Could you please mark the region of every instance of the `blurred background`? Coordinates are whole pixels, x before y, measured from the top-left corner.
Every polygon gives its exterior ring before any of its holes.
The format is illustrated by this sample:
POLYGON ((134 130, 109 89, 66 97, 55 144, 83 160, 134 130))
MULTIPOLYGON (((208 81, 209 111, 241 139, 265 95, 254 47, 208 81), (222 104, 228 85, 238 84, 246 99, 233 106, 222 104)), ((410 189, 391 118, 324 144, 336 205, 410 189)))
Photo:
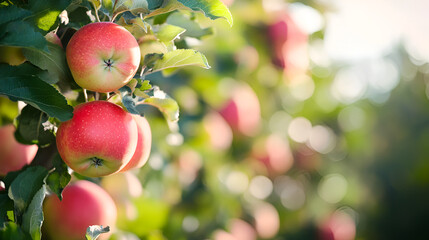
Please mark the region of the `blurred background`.
MULTIPOLYGON (((151 74, 147 78, 178 101, 181 110, 178 129, 170 126, 156 109, 148 108, 146 116, 152 128, 153 140, 151 156, 147 164, 127 178, 135 188, 128 199, 116 200, 120 209, 119 231, 112 239, 212 239, 216 240, 299 239, 345 240, 358 239, 427 239, 426 221, 429 216, 429 62, 429 0, 309 0, 295 1, 273 0, 223 0, 229 7, 235 21, 232 29, 224 20, 209 21, 201 15, 193 15, 201 25, 184 33, 177 45, 197 49, 206 55, 212 69, 186 68, 177 72, 151 74), (214 35, 201 37, 211 30, 214 35)), ((107 176, 103 184, 109 185, 107 176)))

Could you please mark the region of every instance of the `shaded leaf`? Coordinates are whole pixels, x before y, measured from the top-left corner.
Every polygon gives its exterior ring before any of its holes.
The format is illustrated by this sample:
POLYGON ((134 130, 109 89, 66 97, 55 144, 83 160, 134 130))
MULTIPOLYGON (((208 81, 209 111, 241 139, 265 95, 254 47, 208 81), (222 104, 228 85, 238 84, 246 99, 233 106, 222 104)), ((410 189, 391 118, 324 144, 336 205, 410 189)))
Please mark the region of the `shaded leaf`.
POLYGON ((46 193, 46 189, 45 185, 41 185, 43 186, 37 191, 27 209, 23 215, 23 219, 22 228, 31 235, 33 240, 41 240, 41 227, 44 219, 43 212, 43 203, 46 193))
POLYGON ((87 228, 86 235, 86 239, 89 240, 96 240, 99 236, 101 234, 106 233, 110 231, 110 227, 108 226, 105 227, 97 225, 92 225, 87 228))
POLYGON ((31 11, 16 7, 17 6, 11 5, 9 6, 0 8, 0 24, 22 19, 30 15, 31 15, 31 11))
POLYGON ((7 218, 7 212, 13 210, 13 201, 8 197, 7 192, 6 193, 5 191, 0 194, 0 229, 1 229, 6 221, 5 221, 7 218))
POLYGON ((1 229, 0 227, 0 239, 5 240, 27 240, 31 239, 31 236, 29 235, 20 228, 16 223, 12 222, 8 222, 5 224, 5 228, 1 229))
POLYGON ((136 106, 139 100, 139 98, 134 95, 133 94, 131 88, 127 86, 124 86, 119 89, 122 99, 122 103, 127 110, 127 111, 131 113, 131 114, 142 115, 136 108, 136 106))
POLYGON ((59 154, 57 154, 53 159, 53 165, 55 169, 55 170, 49 174, 46 180, 47 185, 49 186, 50 190, 56 194, 61 201, 62 199, 62 192, 67 185, 70 181, 71 180, 71 176, 68 172, 68 167, 61 158, 59 154))
POLYGON ((43 125, 44 122, 48 121, 48 117, 47 114, 35 108, 30 105, 27 105, 22 109, 21 113, 17 118, 18 123, 16 133, 15 131, 15 136, 19 142, 26 144, 37 144, 40 146, 45 146, 55 141, 55 137, 52 131, 46 130, 43 125))
MULTIPOLYGON (((26 75, 24 73, 16 76, 0 75, 0 93, 7 96, 15 101, 20 100, 25 102, 48 114, 49 116, 57 118, 61 121, 68 121, 73 115, 73 109, 67 102, 64 96, 56 89, 51 85, 43 81, 37 76, 26 75)), ((0 70, 11 71, 19 71, 23 68, 5 65, 1 65, 0 70)))
POLYGON ((204 14, 206 16, 213 20, 218 18, 222 18, 226 20, 232 27, 233 23, 233 19, 231 14, 229 10, 221 0, 202 0, 198 1, 192 0, 177 0, 185 6, 195 11, 202 11, 204 14))
POLYGON ((180 3, 176 0, 165 0, 161 6, 159 7, 161 8, 156 9, 150 13, 144 16, 144 19, 167 13, 180 9, 185 9, 185 7, 180 3))
POLYGON ((8 195, 14 202, 14 207, 18 214, 22 214, 28 206, 35 195, 40 189, 44 183, 44 179, 48 174, 48 170, 40 166, 32 166, 27 168, 18 175, 13 181, 9 189, 8 195))
POLYGON ((56 83, 60 80, 68 81, 72 81, 71 74, 67 62, 64 50, 59 46, 48 42, 47 45, 50 52, 42 51, 39 49, 28 48, 24 48, 23 51, 24 56, 33 64, 41 69, 47 70, 51 76, 52 81, 48 83, 56 83))
POLYGON ((44 51, 48 51, 47 42, 43 35, 39 32, 36 32, 33 27, 29 24, 25 22, 21 21, 12 22, 7 24, 0 25, 0 45, 16 46, 34 48, 39 49, 44 51))
POLYGON ((167 23, 171 25, 173 25, 186 29, 186 32, 183 33, 183 36, 191 37, 200 39, 199 38, 213 34, 213 29, 211 28, 201 28, 200 25, 196 22, 190 19, 189 16, 176 12, 171 14, 170 14, 167 19, 167 23))

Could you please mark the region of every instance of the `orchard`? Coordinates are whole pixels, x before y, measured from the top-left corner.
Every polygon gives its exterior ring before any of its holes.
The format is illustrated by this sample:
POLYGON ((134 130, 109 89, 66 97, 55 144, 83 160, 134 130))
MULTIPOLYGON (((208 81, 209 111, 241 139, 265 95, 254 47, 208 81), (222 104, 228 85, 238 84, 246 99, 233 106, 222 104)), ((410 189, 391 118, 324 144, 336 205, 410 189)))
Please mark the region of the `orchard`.
POLYGON ((296 239, 342 240, 363 239, 425 239, 429 194, 428 130, 429 114, 429 57, 426 4, 423 0, 411 4, 353 1, 217 0, 0 0, 0 239, 66 240, 99 239, 122 240, 210 239, 217 240, 296 239))

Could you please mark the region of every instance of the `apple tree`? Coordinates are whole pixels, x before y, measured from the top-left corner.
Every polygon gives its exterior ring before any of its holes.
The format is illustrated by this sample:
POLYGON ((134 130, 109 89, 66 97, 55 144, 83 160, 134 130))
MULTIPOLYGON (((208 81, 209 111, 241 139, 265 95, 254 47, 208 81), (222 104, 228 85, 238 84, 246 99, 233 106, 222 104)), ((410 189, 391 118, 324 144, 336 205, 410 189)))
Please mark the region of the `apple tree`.
MULTIPOLYGON (((161 114, 167 123, 168 129, 173 135, 178 132, 179 105, 169 94, 175 84, 164 84, 155 80, 160 76, 170 76, 188 65, 209 69, 210 65, 203 52, 193 49, 196 42, 215 33, 210 23, 219 18, 232 25, 232 17, 227 7, 219 0, 143 0, 125 1, 77 0, 43 1, 1 0, 0 5, 0 101, 2 111, 0 124, 14 130, 7 136, 0 135, 1 146, 14 140, 20 148, 8 148, 0 151, 0 178, 2 185, 0 192, 0 239, 39 239, 47 237, 41 231, 44 220, 43 203, 48 194, 63 200, 63 190, 73 182, 80 180, 91 181, 99 185, 105 176, 120 171, 119 166, 107 174, 92 175, 73 167, 72 161, 65 161, 67 149, 59 153, 60 147, 69 146, 73 138, 58 146, 57 132, 61 125, 74 119, 77 107, 96 101, 114 103, 127 116, 132 114, 133 129, 126 130, 134 133, 134 144, 126 162, 130 161, 131 156, 136 151, 138 124, 150 129, 148 123, 137 123, 133 120, 152 113, 161 114), (83 33, 80 41, 71 42, 85 26, 98 23, 111 24, 132 37, 130 42, 108 29, 100 30, 102 25, 93 25, 93 31, 101 31, 96 37, 90 38, 91 33, 83 33), (18 156, 30 147, 38 149, 37 156, 31 155, 28 161, 13 169, 3 172, 9 165, 8 161, 21 161, 18 156), (132 50, 134 67, 130 69, 119 60, 122 56, 128 57, 129 51, 115 56, 118 46, 132 50), (95 63, 81 56, 89 54, 110 55, 95 63), (110 87, 109 80, 113 71, 118 71, 116 78, 120 83, 110 87), (98 87, 92 88, 90 81, 95 81, 98 87), (118 45, 109 47, 111 41, 118 45), (5 156, 6 151, 13 152, 5 156)), ((91 127, 77 135, 96 136, 111 133, 117 136, 121 124, 110 124, 109 127, 91 127)), ((101 108, 90 114, 96 118, 93 123, 108 122, 112 115, 101 108)), ((104 226, 88 226, 87 239, 96 239, 99 234, 108 231, 104 226)), ((94 148, 81 142, 81 150, 93 155, 94 148)), ((110 156, 94 157, 93 162, 100 163, 110 156)), ((146 137, 145 147, 150 149, 150 132, 146 137)), ((103 139, 95 139, 101 149, 103 139)), ((149 153, 141 153, 146 162, 149 153)), ((144 163, 137 163, 130 167, 141 167, 144 163)), ((112 142, 110 148, 115 148, 119 143, 112 142)), ((121 163, 121 169, 127 163, 121 163)), ((80 239, 84 238, 84 231, 80 239)))

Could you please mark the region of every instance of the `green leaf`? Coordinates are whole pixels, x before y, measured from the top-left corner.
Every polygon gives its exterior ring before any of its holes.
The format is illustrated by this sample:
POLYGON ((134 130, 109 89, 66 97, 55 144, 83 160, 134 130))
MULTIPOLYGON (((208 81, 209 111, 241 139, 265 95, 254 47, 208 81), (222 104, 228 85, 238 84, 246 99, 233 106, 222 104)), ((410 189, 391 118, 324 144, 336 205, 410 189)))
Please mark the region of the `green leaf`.
POLYGON ((183 33, 183 36, 191 37, 200 39, 200 38, 205 36, 212 35, 213 33, 213 28, 201 28, 199 24, 196 22, 190 19, 189 16, 183 14, 178 12, 177 12, 170 14, 167 19, 167 23, 171 25, 173 25, 186 29, 186 32, 183 33))
POLYGON ((233 19, 231 14, 229 10, 222 1, 218 0, 201 0, 197 1, 193 0, 177 0, 185 6, 195 11, 202 11, 204 14, 206 16, 213 20, 218 18, 222 18, 226 20, 229 24, 231 27, 233 24, 233 19))
POLYGON ((5 228, 3 229, 0 228, 0 239, 5 240, 27 240, 31 239, 31 236, 30 236, 21 229, 16 223, 12 222, 9 222, 5 224, 5 228))
POLYGON ((100 234, 109 232, 110 231, 110 227, 108 226, 105 227, 97 225, 92 225, 87 228, 86 235, 86 239, 89 240, 96 240, 99 236, 100 234))
POLYGON ((147 67, 145 68, 148 69, 152 69, 157 61, 158 61, 162 58, 164 54, 156 53, 149 53, 151 54, 146 54, 143 61, 143 66, 147 67))
POLYGON ((151 89, 152 87, 152 85, 151 85, 149 80, 145 80, 143 81, 139 81, 139 82, 136 87, 137 88, 141 91, 146 91, 151 89))
MULTIPOLYGON (((72 106, 68 105, 64 96, 56 89, 51 85, 43 81, 39 77, 28 75, 23 73, 16 76, 0 75, 0 94, 5 95, 15 101, 20 100, 25 102, 48 114, 49 116, 57 118, 61 121, 66 121, 73 117, 73 110, 72 106)), ((0 65, 0 72, 5 69, 5 72, 12 70, 19 72, 21 70, 20 66, 16 67, 5 65, 0 65)))
POLYGON ((55 137, 53 133, 53 129, 45 129, 43 123, 47 122, 49 118, 46 113, 42 112, 29 104, 22 109, 21 114, 17 117, 18 125, 15 134, 18 141, 25 144, 37 144, 40 146, 45 146, 55 141, 55 137))
POLYGON ((67 81, 71 81, 72 77, 68 66, 64 50, 59 46, 48 42, 47 44, 49 52, 39 50, 41 49, 25 48, 23 49, 23 53, 27 60, 36 66, 43 70, 47 70, 52 77, 51 78, 50 84, 56 83, 60 80, 67 81))
MULTIPOLYGON (((112 13, 115 14, 126 11, 130 11, 132 13, 136 15, 140 13, 149 13, 148 1, 144 0, 116 0, 113 5, 112 8, 112 13)), ((103 0, 103 4, 104 6, 104 2, 103 0)))
POLYGON ((39 32, 36 32, 32 26, 26 22, 21 21, 12 22, 7 24, 0 25, 0 45, 17 46, 22 47, 26 47, 39 49, 44 51, 48 51, 47 42, 43 35, 39 32))
POLYGON ((161 7, 162 5, 165 1, 163 0, 147 0, 148 4, 148 8, 151 10, 153 10, 161 7))
POLYGON ((204 68, 209 69, 210 67, 205 56, 201 53, 195 50, 189 49, 179 49, 177 50, 171 51, 163 55, 163 57, 159 60, 157 60, 152 68, 152 72, 160 71, 164 69, 188 66, 196 66, 204 68))
POLYGON ((41 185, 43 186, 37 191, 23 216, 23 220, 22 227, 24 230, 30 234, 33 240, 41 240, 41 227, 44 219, 43 212, 43 203, 46 193, 46 189, 45 185, 41 185))
POLYGON ((156 33, 157 38, 161 41, 164 42, 171 42, 180 37, 180 35, 186 31, 186 29, 176 26, 167 24, 163 24, 156 33))
POLYGON ((153 96, 149 98, 144 99, 141 103, 153 106, 159 109, 166 119, 171 122, 177 122, 179 119, 179 107, 176 101, 170 97, 164 92, 158 88, 155 88, 154 91, 153 96))
POLYGON ((59 154, 58 154, 54 157, 53 161, 53 165, 55 169, 54 171, 49 174, 46 180, 47 185, 49 186, 50 190, 56 194, 61 201, 62 199, 62 192, 67 185, 70 181, 71 180, 71 176, 68 172, 68 167, 61 158, 59 154))
POLYGON ((8 196, 6 192, 4 192, 0 194, 0 229, 3 227, 5 222, 6 222, 7 216, 7 212, 13 210, 13 202, 8 196))
POLYGON ((128 18, 129 15, 133 16, 132 14, 128 14, 124 13, 118 21, 117 23, 127 29, 132 35, 138 39, 146 34, 150 25, 142 20, 142 19, 138 17, 128 18))
POLYGON ((133 94, 131 88, 127 86, 124 86, 119 89, 119 90, 121 94, 122 102, 123 106, 124 105, 128 112, 132 113, 133 114, 142 115, 136 108, 136 106, 139 100, 139 98, 134 95, 133 94))
POLYGON ((161 6, 150 13, 144 16, 144 20, 145 19, 159 15, 174 11, 180 9, 185 9, 185 7, 180 3, 176 0, 165 0, 161 6))
POLYGON ((14 202, 14 207, 18 214, 22 214, 29 205, 31 201, 35 195, 40 189, 44 183, 44 179, 48 174, 48 170, 40 166, 32 166, 27 168, 16 177, 12 183, 9 189, 8 195, 14 202))
POLYGON ((0 8, 0 24, 1 24, 17 20, 20 20, 26 17, 31 15, 31 11, 26 10, 21 8, 19 8, 13 5, 11 5, 9 6, 0 8))

